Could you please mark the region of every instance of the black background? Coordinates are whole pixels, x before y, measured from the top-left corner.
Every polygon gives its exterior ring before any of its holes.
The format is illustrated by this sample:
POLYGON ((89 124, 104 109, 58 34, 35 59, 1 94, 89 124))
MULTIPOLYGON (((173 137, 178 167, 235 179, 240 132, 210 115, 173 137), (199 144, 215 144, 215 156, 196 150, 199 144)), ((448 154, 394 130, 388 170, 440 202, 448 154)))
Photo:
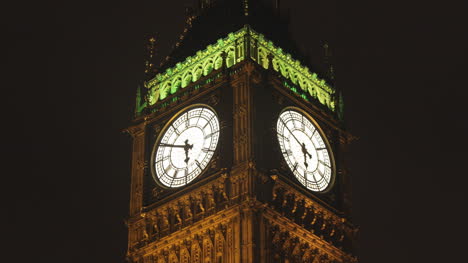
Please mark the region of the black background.
MULTIPOLYGON (((131 140, 120 132, 131 120, 137 83, 142 78, 143 58, 143 35, 154 31, 158 37, 160 57, 166 56, 182 30, 184 23, 184 6, 192 1, 104 1, 96 2, 24 1, 2 5, 1 25, 2 63, 3 152, 2 193, 4 202, 2 234, 7 243, 3 257, 12 262, 123 262, 126 248, 126 231, 124 220, 128 212, 131 140)), ((466 8, 462 2, 445 1, 308 1, 291 0, 283 4, 291 9, 293 34, 313 59, 320 56, 320 46, 327 40, 335 50, 337 86, 344 90, 347 129, 359 138, 352 146, 348 155, 353 179, 354 203, 354 221, 360 226, 359 251, 360 262, 460 262, 464 258, 467 232, 466 154, 468 125, 466 115, 466 72, 468 36, 465 24, 466 8)))

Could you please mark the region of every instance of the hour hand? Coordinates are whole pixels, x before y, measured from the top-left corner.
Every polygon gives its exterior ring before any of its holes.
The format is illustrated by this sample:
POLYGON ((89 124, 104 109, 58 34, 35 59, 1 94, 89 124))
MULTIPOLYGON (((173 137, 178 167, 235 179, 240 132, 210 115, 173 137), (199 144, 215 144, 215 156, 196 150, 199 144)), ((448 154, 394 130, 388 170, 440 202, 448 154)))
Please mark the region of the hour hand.
POLYGON ((307 169, 308 167, 308 165, 306 156, 306 152, 303 151, 304 159, 304 164, 307 169))
POLYGON ((303 155, 304 153, 304 157, 306 160, 306 155, 310 157, 308 158, 312 158, 312 156, 307 150, 305 146, 305 143, 303 143, 301 144, 303 155))
POLYGON ((186 141, 185 139, 184 152, 185 150, 186 159, 184 160, 187 165, 188 163, 188 162, 190 158, 188 155, 188 151, 193 148, 193 144, 189 144, 188 142, 188 138, 186 141))

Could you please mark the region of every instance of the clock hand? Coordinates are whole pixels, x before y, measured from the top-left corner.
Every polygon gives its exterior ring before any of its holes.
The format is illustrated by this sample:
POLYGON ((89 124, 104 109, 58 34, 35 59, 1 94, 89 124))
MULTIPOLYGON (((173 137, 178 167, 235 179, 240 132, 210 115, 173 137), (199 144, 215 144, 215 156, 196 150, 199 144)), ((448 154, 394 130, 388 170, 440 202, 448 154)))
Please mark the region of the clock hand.
POLYGON ((301 145, 300 141, 299 141, 287 126, 285 122, 280 118, 281 121, 286 128, 291 134, 297 142, 301 145))
POLYGON ((305 143, 302 143, 301 146, 302 149, 301 149, 304 156, 304 163, 307 171, 308 165, 307 161, 307 157, 308 155, 310 159, 312 158, 311 154, 308 152, 305 146, 305 143))
POLYGON ((307 150, 305 146, 305 143, 302 143, 301 145, 303 156, 304 154, 304 163, 307 169, 308 165, 307 160, 307 156, 309 156, 309 158, 312 158, 310 154, 307 150))
POLYGON ((184 160, 186 163, 187 165, 190 158, 188 156, 188 151, 193 148, 193 144, 188 144, 188 139, 186 139, 185 142, 184 149, 186 157, 186 159, 184 160))
POLYGON ((160 144, 159 145, 159 146, 166 147, 171 147, 180 148, 184 148, 187 146, 183 145, 178 145, 168 144, 162 143, 160 144))
POLYGON ((314 180, 314 184, 318 187, 318 182, 316 178, 314 173, 312 171, 312 175, 314 180))
POLYGON ((305 153, 308 157, 309 156, 310 159, 312 159, 312 156, 307 150, 304 143, 302 144, 304 155, 305 153))

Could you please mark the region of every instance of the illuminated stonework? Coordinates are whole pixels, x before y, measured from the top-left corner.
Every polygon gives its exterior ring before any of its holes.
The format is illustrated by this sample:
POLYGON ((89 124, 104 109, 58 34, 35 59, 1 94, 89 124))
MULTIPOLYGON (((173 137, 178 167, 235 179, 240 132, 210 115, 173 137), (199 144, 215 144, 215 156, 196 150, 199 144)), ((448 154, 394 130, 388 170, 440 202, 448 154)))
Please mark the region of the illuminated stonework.
MULTIPOLYGON (((162 101, 170 94, 176 93, 179 89, 183 89, 192 83, 209 74, 214 70, 218 70, 223 66, 223 58, 228 68, 246 59, 246 54, 250 53, 250 59, 261 65, 267 70, 273 64, 273 70, 277 72, 324 105, 331 110, 335 111, 336 102, 335 95, 335 90, 322 79, 318 78, 316 73, 312 73, 307 67, 302 65, 299 61, 294 59, 280 48, 276 46, 269 40, 265 39, 263 35, 256 32, 246 25, 242 30, 229 34, 226 38, 220 39, 214 44, 210 45, 204 50, 198 51, 194 56, 186 58, 183 62, 177 63, 175 67, 166 69, 165 71, 146 83, 148 91, 148 102, 150 107, 157 102, 162 101), (246 52, 248 48, 250 52, 246 52)), ((140 106, 139 111, 145 107, 140 106)))
MULTIPOLYGON (((127 262, 134 263, 356 263, 357 259, 354 255, 357 228, 351 223, 350 176, 343 157, 347 147, 353 137, 343 129, 341 94, 336 94, 334 89, 260 34, 245 26, 239 31, 232 33, 146 82, 145 87, 137 91, 136 115, 131 126, 126 130, 132 137, 132 159, 130 205, 128 221, 128 239, 127 262)), ((256 15, 254 1, 243 1, 249 13, 247 18, 256 15)), ((215 2, 203 0, 204 12, 215 2)), ((204 23, 196 22, 199 30, 213 20, 206 19, 204 23)), ((189 47, 190 41, 178 47, 189 47)), ((215 1, 221 4, 235 1, 215 1)), ((174 57, 166 63, 176 62, 174 57)))

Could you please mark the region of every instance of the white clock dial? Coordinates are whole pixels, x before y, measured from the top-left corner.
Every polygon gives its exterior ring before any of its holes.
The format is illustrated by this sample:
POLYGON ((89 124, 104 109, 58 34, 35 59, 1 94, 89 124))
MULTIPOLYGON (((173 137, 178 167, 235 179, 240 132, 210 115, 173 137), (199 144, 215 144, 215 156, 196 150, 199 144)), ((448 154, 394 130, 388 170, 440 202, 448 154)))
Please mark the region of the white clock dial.
POLYGON ((199 106, 181 112, 176 119, 169 124, 163 132, 155 146, 153 157, 154 176, 157 182, 164 186, 174 188, 186 185, 198 177, 207 166, 213 155, 218 143, 219 137, 219 121, 216 115, 210 108, 203 106, 199 106))
POLYGON ((330 152, 324 140, 320 131, 306 116, 298 111, 289 108, 281 113, 277 123, 277 134, 281 151, 289 167, 300 183, 310 190, 318 192, 326 190, 331 183, 333 174, 332 162, 330 158, 330 152))

